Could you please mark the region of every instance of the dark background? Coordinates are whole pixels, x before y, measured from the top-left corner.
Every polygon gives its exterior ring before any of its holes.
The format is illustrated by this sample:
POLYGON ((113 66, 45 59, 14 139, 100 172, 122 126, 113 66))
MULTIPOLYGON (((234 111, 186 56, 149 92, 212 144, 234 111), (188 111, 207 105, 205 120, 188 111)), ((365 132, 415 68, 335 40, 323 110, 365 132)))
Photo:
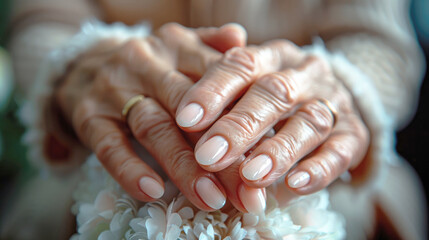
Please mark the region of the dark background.
MULTIPOLYGON (((20 142, 20 138, 23 131, 22 127, 18 122, 16 116, 16 111, 20 102, 19 94, 12 93, 12 97, 8 100, 6 109, 0 109, 0 212, 3 212, 2 208, 8 205, 4 202, 6 196, 14 193, 13 189, 17 188, 20 184, 34 174, 34 170, 30 167, 25 159, 25 149, 20 142)), ((423 183, 427 196, 429 192, 429 185, 425 183, 429 181, 429 168, 428 164, 429 156, 429 77, 426 70, 425 79, 422 84, 417 112, 414 118, 407 127, 398 132, 397 137, 397 151, 402 156, 415 168, 423 183)), ((419 41, 426 56, 426 62, 428 62, 429 50, 429 0, 413 0, 410 11, 419 41)), ((6 28, 8 16, 10 12, 10 0, 0 0, 0 47, 5 45, 6 28)), ((378 239, 392 239, 392 236, 382 231, 379 235, 378 239)))
MULTIPOLYGON (((396 148, 399 154, 405 158, 415 169, 419 175, 424 185, 426 196, 426 206, 429 206, 428 196, 429 194, 429 116, 429 76, 428 72, 429 52, 429 0, 416 0, 412 2, 411 11, 411 15, 417 34, 421 46, 424 51, 426 60, 426 72, 424 80, 421 87, 418 108, 415 116, 408 126, 397 133, 397 143, 396 148)), ((429 217, 429 209, 426 210, 429 217)))

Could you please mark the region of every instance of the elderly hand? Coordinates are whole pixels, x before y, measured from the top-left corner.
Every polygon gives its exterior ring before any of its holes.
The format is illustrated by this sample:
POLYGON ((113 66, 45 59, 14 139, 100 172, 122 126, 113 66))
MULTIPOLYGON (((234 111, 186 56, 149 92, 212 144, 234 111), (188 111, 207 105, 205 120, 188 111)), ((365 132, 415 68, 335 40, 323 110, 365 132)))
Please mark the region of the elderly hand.
MULTIPOLYGON (((190 76, 198 79, 212 63, 220 59, 221 53, 234 46, 244 46, 246 39, 245 32, 233 25, 227 25, 219 29, 204 29, 190 30, 175 24, 168 24, 160 29, 157 36, 131 40, 123 44, 112 39, 101 42, 96 46, 83 54, 70 66, 56 94, 56 99, 65 116, 70 122, 80 140, 94 152, 107 170, 131 196, 139 200, 148 201, 161 197, 164 191, 162 178, 140 159, 132 148, 128 137, 132 134, 140 144, 144 146, 159 163, 178 188, 198 207, 205 210, 219 209, 225 202, 225 191, 215 175, 202 169, 195 161, 192 149, 173 119, 180 99, 194 83, 190 76), (125 108, 125 117, 120 112, 125 108), (134 98, 142 94, 144 98, 134 98), (130 99, 136 100, 130 105, 130 99)), ((237 174, 237 179, 241 181, 237 174)))
POLYGON ((325 187, 345 171, 359 164, 366 153, 369 142, 369 134, 355 107, 350 93, 333 74, 328 64, 321 59, 305 54, 300 48, 285 40, 270 41, 260 47, 234 48, 230 50, 188 91, 179 104, 175 119, 184 131, 190 132, 208 129, 198 142, 195 149, 195 157, 202 168, 212 172, 217 172, 233 164, 267 133, 272 136, 253 149, 240 166, 241 177, 249 186, 256 187, 268 186, 287 172, 286 184, 298 194, 309 194, 325 187), (222 112, 231 105, 231 110, 217 120, 222 112), (269 132, 273 129, 277 130, 275 134, 269 132))

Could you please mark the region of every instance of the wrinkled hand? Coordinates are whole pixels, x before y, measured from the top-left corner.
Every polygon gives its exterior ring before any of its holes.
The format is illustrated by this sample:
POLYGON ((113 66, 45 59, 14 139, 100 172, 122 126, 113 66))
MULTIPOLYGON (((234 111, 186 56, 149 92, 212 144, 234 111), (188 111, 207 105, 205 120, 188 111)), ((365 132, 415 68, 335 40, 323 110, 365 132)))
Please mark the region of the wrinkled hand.
POLYGON ((309 194, 325 187, 345 171, 359 164, 367 150, 369 142, 369 134, 355 107, 350 93, 333 74, 328 64, 322 59, 305 54, 300 48, 285 40, 270 41, 262 46, 252 46, 245 48, 232 48, 188 91, 179 104, 175 119, 184 131, 190 132, 208 129, 198 142, 195 149, 195 157, 202 168, 212 172, 223 170, 241 158, 249 149, 253 148, 240 167, 241 178, 251 187, 266 187, 287 172, 286 183, 297 194, 309 194), (263 141, 259 146, 253 147, 265 133, 273 136, 263 141), (225 109, 233 106, 227 114, 219 116, 225 109), (273 127, 277 132, 272 132, 273 127))
MULTIPOLYGON (((245 32, 233 25, 227 25, 219 29, 204 29, 190 30, 175 24, 168 24, 160 29, 157 35, 142 39, 134 39, 124 43, 120 43, 113 39, 104 41, 80 56, 70 67, 57 91, 56 98, 65 116, 69 120, 80 140, 94 152, 107 170, 130 195, 142 201, 149 201, 161 197, 164 191, 162 178, 140 159, 132 148, 128 137, 131 133, 139 143, 144 146, 163 168, 169 177, 187 198, 200 208, 206 210, 220 209, 225 202, 225 195, 230 195, 238 209, 244 210, 236 191, 228 192, 221 185, 231 184, 231 177, 235 177, 233 185, 238 185, 242 182, 238 174, 238 167, 235 168, 235 175, 224 176, 222 184, 215 175, 201 168, 195 161, 192 149, 173 119, 180 99, 194 83, 193 79, 199 79, 209 66, 221 58, 221 53, 234 46, 244 46, 246 39, 245 32), (121 111, 127 101, 138 94, 143 94, 145 98, 133 106, 124 121, 121 115, 121 111)), ((260 198, 263 191, 250 189, 240 194, 248 199, 254 193, 260 198)))

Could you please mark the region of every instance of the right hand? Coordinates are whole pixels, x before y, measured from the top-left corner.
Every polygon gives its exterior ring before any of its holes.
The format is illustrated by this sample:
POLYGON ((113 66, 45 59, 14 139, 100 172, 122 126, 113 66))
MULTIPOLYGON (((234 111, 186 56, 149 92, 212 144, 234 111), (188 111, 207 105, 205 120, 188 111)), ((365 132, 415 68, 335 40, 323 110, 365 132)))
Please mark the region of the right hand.
MULTIPOLYGON (((204 29, 190 30, 175 24, 167 24, 159 30, 158 36, 150 36, 144 39, 134 39, 124 43, 119 43, 113 39, 105 40, 83 54, 71 65, 56 93, 56 99, 63 113, 73 127, 80 140, 95 153, 105 168, 120 185, 133 197, 142 201, 151 201, 162 196, 164 190, 162 178, 140 159, 130 145, 129 137, 130 133, 144 146, 163 168, 170 178, 187 198, 200 209, 207 210, 219 209, 224 205, 227 194, 215 174, 203 170, 195 161, 193 150, 176 125, 173 116, 182 97, 194 83, 190 76, 198 80, 209 66, 221 57, 221 53, 234 46, 245 46, 245 32, 235 26, 227 25, 219 29, 204 29), (128 99, 140 94, 145 95, 144 99, 132 107, 125 122, 121 115, 121 111, 128 99)), ((240 179, 237 171, 236 182, 240 179)), ((236 197, 232 197, 233 201, 237 201, 236 197)))

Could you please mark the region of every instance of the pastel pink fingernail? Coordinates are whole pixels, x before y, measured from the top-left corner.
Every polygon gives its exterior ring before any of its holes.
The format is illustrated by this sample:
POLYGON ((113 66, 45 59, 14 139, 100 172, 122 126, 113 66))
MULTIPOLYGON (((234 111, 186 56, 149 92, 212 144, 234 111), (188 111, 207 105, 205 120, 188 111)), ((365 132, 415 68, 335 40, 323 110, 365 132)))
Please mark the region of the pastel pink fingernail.
POLYGON ((197 193, 204 202, 210 207, 214 209, 219 209, 223 207, 226 201, 226 198, 216 185, 212 180, 206 177, 202 177, 197 180, 196 185, 196 191, 197 193))
POLYGON ((263 191, 261 189, 253 188, 249 187, 244 184, 242 184, 239 188, 239 197, 243 205, 249 213, 261 213, 265 210, 266 206, 266 199, 265 199, 263 191))
POLYGON ((223 137, 219 136, 216 136, 211 138, 203 144, 196 150, 195 155, 197 162, 202 165, 210 165, 217 162, 224 156, 228 149, 229 144, 228 143, 223 137))
POLYGON ((156 199, 162 197, 164 193, 164 189, 162 185, 157 181, 154 179, 150 177, 142 177, 139 182, 140 189, 146 194, 151 197, 156 199))
POLYGON ((204 110, 199 104, 195 103, 191 103, 181 110, 177 116, 176 120, 177 124, 183 127, 191 127, 198 123, 202 118, 204 114, 204 110))
POLYGON ((299 171, 299 172, 292 174, 288 179, 288 185, 292 188, 298 188, 302 187, 306 185, 310 182, 310 174, 306 172, 302 171, 299 171))
POLYGON ((264 154, 262 154, 252 159, 243 167, 242 172, 243 176, 247 179, 251 181, 253 181, 258 180, 262 178, 270 172, 272 168, 272 161, 270 157, 264 154))

